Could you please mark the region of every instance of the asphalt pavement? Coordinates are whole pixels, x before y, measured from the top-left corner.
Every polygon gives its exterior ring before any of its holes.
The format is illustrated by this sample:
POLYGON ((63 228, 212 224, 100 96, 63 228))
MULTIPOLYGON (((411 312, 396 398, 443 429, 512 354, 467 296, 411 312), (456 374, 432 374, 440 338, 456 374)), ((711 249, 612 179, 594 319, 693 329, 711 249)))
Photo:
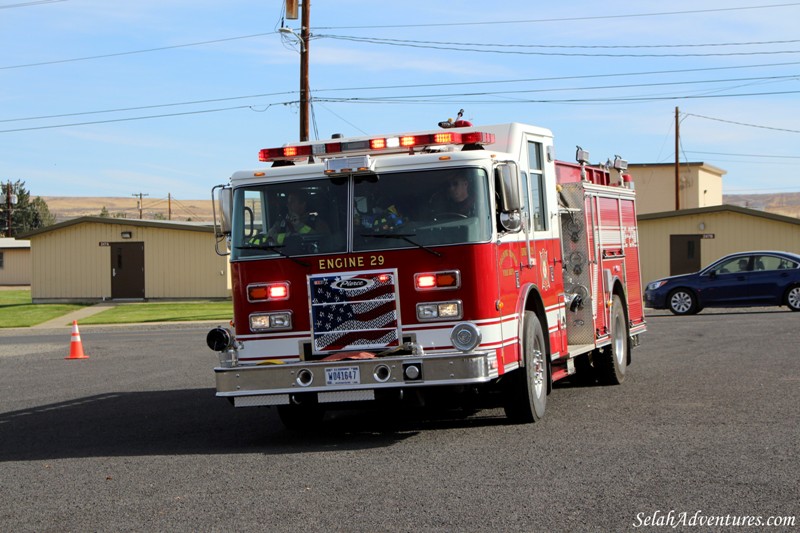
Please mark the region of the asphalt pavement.
POLYGON ((215 354, 205 347, 206 324, 93 326, 81 331, 88 360, 64 361, 70 336, 62 329, 0 331, 0 530, 17 532, 108 531, 555 531, 799 531, 798 526, 758 527, 708 525, 710 519, 800 517, 800 461, 796 450, 800 437, 800 359, 796 350, 799 314, 775 308, 734 311, 712 310, 688 318, 653 312, 622 386, 584 387, 561 381, 550 395, 545 419, 532 425, 511 425, 498 409, 465 412, 352 410, 329 414, 317 432, 303 434, 284 430, 272 408, 236 409, 214 395, 215 354), (688 525, 692 517, 705 519, 706 527, 688 525))

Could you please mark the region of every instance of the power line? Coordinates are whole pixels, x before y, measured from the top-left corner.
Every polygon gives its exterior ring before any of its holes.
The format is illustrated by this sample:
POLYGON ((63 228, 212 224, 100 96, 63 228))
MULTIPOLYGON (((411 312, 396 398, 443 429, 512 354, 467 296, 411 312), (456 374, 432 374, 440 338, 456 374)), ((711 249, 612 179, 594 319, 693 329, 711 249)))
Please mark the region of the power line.
POLYGON ((325 30, 354 29, 377 29, 400 28, 444 27, 489 25, 564 22, 585 21, 658 16, 666 16, 748 10, 765 9, 798 6, 800 3, 786 3, 761 6, 750 6, 723 8, 662 12, 594 16, 520 20, 508 21, 492 21, 449 23, 438 23, 390 25, 347 26, 325 27, 319 27, 316 29, 325 30))
POLYGON ((800 159, 800 156, 778 155, 755 154, 733 153, 716 152, 700 151, 686 151, 686 153, 729 156, 744 157, 769 158, 794 159, 800 159))
MULTIPOLYGON (((514 80, 501 80, 474 82, 467 82, 390 86, 324 89, 315 91, 317 93, 360 90, 399 89, 452 86, 548 81, 609 77, 637 76, 641 75, 698 71, 704 71, 712 69, 691 69, 687 70, 660 71, 637 73, 624 73, 543 78, 538 78, 514 80)), ((10 119, 0 119, 0 123, 28 121, 122 112, 190 105, 294 94, 294 90, 285 92, 267 93, 161 104, 111 109, 14 118, 10 119)), ((712 83, 790 79, 800 76, 800 74, 792 75, 704 80, 653 83, 647 84, 630 84, 603 86, 577 87, 521 90, 517 91, 496 91, 476 93, 461 93, 457 96, 467 96, 558 91, 574 91, 612 89, 712 83)), ((749 67, 718 67, 719 69, 748 68, 749 67)), ((151 118, 159 118, 173 115, 156 115, 151 118)), ((797 62, 780 64, 784 65, 800 64, 797 62)))
MULTIPOLYGON (((11 129, 7 130, 0 130, 0 133, 6 133, 37 130, 61 128, 66 127, 101 124, 141 120, 170 117, 211 113, 235 110, 240 109, 253 109, 254 106, 242 105, 244 106, 235 106, 224 108, 190 111, 178 113, 145 116, 82 122, 78 123, 72 123, 44 126, 11 129)), ((267 109, 272 106, 278 104, 268 104, 267 109)), ((292 103, 288 101, 286 104, 292 103)))
POLYGON ((796 130, 766 126, 746 123, 711 117, 706 116, 697 114, 689 113, 684 113, 684 116, 691 116, 703 119, 714 121, 742 126, 779 131, 793 133, 800 133, 800 130, 796 130))
POLYGON ((83 61, 106 58, 146 53, 181 48, 211 44, 271 35, 278 32, 269 32, 249 35, 226 38, 182 44, 146 49, 82 57, 57 60, 0 67, 0 70, 5 70, 25 68, 66 63, 83 61))
POLYGON ((672 53, 659 54, 649 53, 605 53, 571 52, 530 51, 514 50, 495 50, 475 48, 475 46, 514 47, 524 47, 528 45, 476 45, 472 43, 455 43, 456 46, 451 46, 446 43, 438 44, 434 41, 406 41, 380 38, 348 36, 325 34, 321 35, 317 37, 342 40, 363 43, 416 48, 492 54, 546 56, 573 57, 611 57, 615 58, 630 57, 640 58, 683 57, 716 57, 766 55, 793 54, 800 53, 800 50, 757 51, 741 52, 672 53))
MULTIPOLYGON (((476 104, 509 104, 532 103, 546 104, 551 103, 611 103, 695 99, 720 98, 759 96, 769 96, 800 93, 800 89, 793 91, 782 91, 724 94, 691 95, 654 96, 632 97, 624 97, 556 99, 517 99, 505 101, 491 100, 469 100, 465 102, 476 104)), ((441 104, 447 101, 441 98, 453 98, 458 97, 462 98, 467 95, 459 94, 451 94, 447 95, 439 95, 435 98, 431 96, 399 96, 366 98, 362 97, 340 98, 317 98, 316 101, 346 103, 394 103, 441 104)))
MULTIPOLYGON (((688 14, 785 7, 800 5, 800 3, 790 3, 761 6, 751 6, 728 8, 652 13, 648 13, 550 19, 540 19, 517 21, 505 21, 403 25, 318 27, 317 30, 326 30, 368 28, 372 29, 383 28, 427 27, 474 25, 514 24, 523 23, 573 21, 688 14)), ((267 32, 152 48, 81 57, 5 66, 0 67, 0 70, 6 70, 50 65, 155 52, 160 51, 262 37, 281 33, 276 30, 271 32, 267 32)), ((667 47, 696 47, 783 44, 799 42, 796 40, 758 42, 693 44, 677 45, 611 45, 607 46, 551 45, 479 45, 472 43, 466 46, 483 46, 506 47, 520 46, 550 48, 644 48, 667 47)), ((314 35, 315 38, 326 37, 331 38, 388 44, 393 40, 376 38, 372 39, 346 36, 324 35, 314 35)), ((66 1, 68 0, 41 0, 39 1, 0 7, 0 9, 66 1)), ((404 41, 410 43, 437 43, 434 41, 404 41)), ((463 43, 439 43, 443 44, 465 44, 463 43)), ((480 51, 468 49, 464 51, 480 51)))
MULTIPOLYGON (((461 100, 462 103, 483 104, 497 104, 516 105, 525 103, 554 104, 616 103, 723 98, 784 95, 800 93, 800 89, 795 91, 782 91, 723 94, 626 97, 551 99, 476 100, 461 100)), ((443 98, 464 98, 472 95, 460 93, 456 94, 429 96, 395 96, 381 97, 315 98, 315 102, 367 104, 441 104, 450 101, 443 98)), ((244 109, 256 110, 254 104, 214 109, 189 111, 185 112, 84 122, 1 130, 0 133, 6 133, 61 128, 66 127, 101 124, 170 117, 210 113, 244 109)), ((751 125, 718 119, 711 119, 743 125, 796 133, 800 131, 751 125)), ((262 112, 273 106, 297 104, 296 101, 268 103, 262 112)), ((701 118, 710 118, 697 115, 691 114, 701 118)))
POLYGON ((152 105, 102 110, 78 112, 49 115, 45 115, 30 117, 25 117, 10 119, 0 119, 0 123, 37 120, 97 114, 113 113, 170 107, 211 103, 243 99, 256 98, 260 98, 270 96, 276 96, 293 94, 293 92, 287 91, 286 92, 268 93, 240 96, 211 99, 152 105))
POLYGON ((15 4, 4 5, 0 5, 0 9, 5 9, 25 7, 54 3, 64 2, 68 0, 36 0, 38 1, 33 1, 15 4))
MULTIPOLYGON (((552 49, 550 48, 562 49, 628 49, 651 48, 688 48, 711 47, 738 46, 752 46, 774 44, 791 44, 800 42, 800 40, 752 41, 748 42, 706 43, 662 44, 609 45, 570 45, 548 44, 515 44, 467 43, 440 41, 429 41, 392 39, 384 38, 370 38, 377 40, 391 42, 429 44, 436 44, 466 46, 497 47, 539 48, 552 49)), ((321 35, 320 37, 339 37, 335 36, 321 35)))

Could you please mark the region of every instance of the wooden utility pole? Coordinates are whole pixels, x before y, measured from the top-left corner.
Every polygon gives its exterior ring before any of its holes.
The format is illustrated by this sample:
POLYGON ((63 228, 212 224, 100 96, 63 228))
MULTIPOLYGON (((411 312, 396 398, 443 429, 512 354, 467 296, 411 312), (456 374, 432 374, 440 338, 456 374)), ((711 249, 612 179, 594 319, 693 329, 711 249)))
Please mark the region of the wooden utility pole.
POLYGON ((680 200, 679 196, 680 186, 680 178, 679 155, 680 133, 679 109, 676 105, 675 110, 675 159, 674 168, 675 190, 675 209, 677 212, 680 208, 680 200))
POLYGON ((171 220, 172 208, 172 204, 171 193, 168 193, 168 220, 171 220))
POLYGON ((299 96, 300 104, 300 140, 305 141, 309 140, 309 85, 308 59, 310 35, 309 27, 310 25, 310 0, 302 0, 302 10, 300 44, 300 92, 299 96))
POLYGON ((140 192, 141 193, 135 193, 131 195, 134 197, 138 197, 138 201, 139 219, 143 219, 143 209, 142 200, 143 196, 149 196, 149 194, 145 194, 140 192))
POLYGON ((7 183, 5 199, 6 203, 6 237, 13 237, 12 220, 12 215, 11 213, 13 201, 12 198, 12 186, 10 181, 7 183))

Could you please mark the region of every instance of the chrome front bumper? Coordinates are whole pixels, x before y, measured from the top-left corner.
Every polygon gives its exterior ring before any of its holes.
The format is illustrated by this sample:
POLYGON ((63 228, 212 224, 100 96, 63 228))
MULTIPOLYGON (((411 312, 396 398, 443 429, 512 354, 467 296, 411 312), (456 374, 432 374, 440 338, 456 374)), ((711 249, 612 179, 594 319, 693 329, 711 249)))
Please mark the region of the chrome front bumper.
POLYGON ((319 403, 359 401, 374 399, 374 392, 379 389, 440 386, 485 383, 498 377, 497 361, 495 352, 474 352, 417 356, 389 357, 361 360, 299 362, 279 365, 222 367, 215 368, 217 396, 231 398, 236 407, 275 405, 285 405, 291 403, 291 396, 297 394, 316 394, 319 403))

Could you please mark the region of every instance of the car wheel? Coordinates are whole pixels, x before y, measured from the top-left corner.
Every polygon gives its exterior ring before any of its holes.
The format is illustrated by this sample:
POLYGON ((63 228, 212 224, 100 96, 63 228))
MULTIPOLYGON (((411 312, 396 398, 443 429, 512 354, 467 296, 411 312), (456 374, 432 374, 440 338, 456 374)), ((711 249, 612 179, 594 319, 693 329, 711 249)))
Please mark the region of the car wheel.
POLYGON ((800 311, 800 286, 794 286, 789 289, 786 295, 785 302, 790 309, 795 312, 800 311))
POLYGON ((686 289, 677 289, 670 293, 668 300, 669 310, 676 315, 688 315, 698 313, 698 306, 696 298, 692 292, 686 289))

